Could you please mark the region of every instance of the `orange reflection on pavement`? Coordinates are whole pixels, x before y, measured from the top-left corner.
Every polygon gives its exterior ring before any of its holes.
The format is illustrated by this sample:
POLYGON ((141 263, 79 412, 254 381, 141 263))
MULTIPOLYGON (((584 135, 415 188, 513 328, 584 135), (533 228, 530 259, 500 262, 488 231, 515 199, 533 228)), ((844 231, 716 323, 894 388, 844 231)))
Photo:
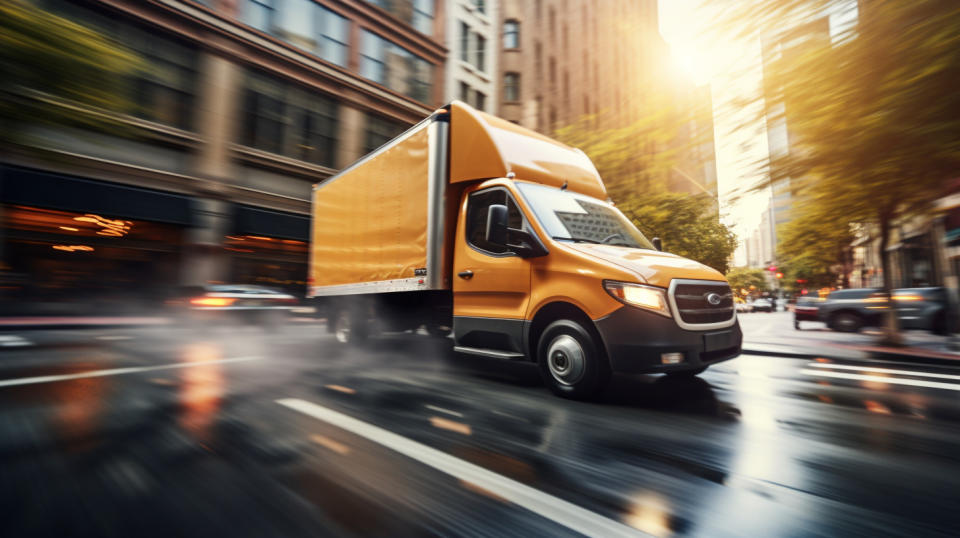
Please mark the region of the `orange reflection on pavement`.
POLYGON ((867 410, 874 413, 882 414, 887 415, 891 415, 892 411, 888 407, 877 401, 868 400, 864 402, 864 403, 867 410))
POLYGON ((209 440, 210 428, 220 408, 225 385, 222 367, 219 363, 208 362, 222 358, 218 347, 205 343, 190 344, 185 351, 184 360, 188 363, 198 363, 181 370, 181 382, 179 392, 179 401, 182 407, 182 412, 179 418, 179 424, 201 442, 209 440))
POLYGON ((467 424, 462 423, 439 417, 433 416, 430 420, 431 425, 437 428, 455 432, 465 435, 472 435, 472 428, 467 424))
POLYGON ((634 500, 630 511, 625 520, 627 524, 643 532, 656 536, 667 536, 671 534, 670 517, 666 501, 657 495, 646 493, 634 500))
POLYGON ((347 394, 355 394, 356 390, 351 388, 340 385, 330 384, 326 384, 325 388, 347 394))
POLYGON ((352 450, 346 445, 330 438, 319 434, 312 434, 310 439, 321 446, 341 455, 348 455, 352 450))
POLYGON ((97 436, 92 435, 100 426, 98 419, 104 407, 105 390, 107 386, 107 377, 90 377, 76 379, 61 383, 54 383, 49 386, 58 401, 55 418, 59 430, 65 438, 74 439, 92 439, 97 436))

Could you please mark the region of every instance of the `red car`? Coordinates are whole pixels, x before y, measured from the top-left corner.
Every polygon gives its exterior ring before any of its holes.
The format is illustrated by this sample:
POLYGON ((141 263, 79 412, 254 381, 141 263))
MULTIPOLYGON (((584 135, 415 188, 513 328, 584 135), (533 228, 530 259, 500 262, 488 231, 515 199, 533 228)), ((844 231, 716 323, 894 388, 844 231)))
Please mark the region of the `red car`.
POLYGON ((797 299, 794 311, 794 329, 800 330, 800 321, 820 321, 818 316, 819 314, 820 298, 813 296, 805 296, 797 299))

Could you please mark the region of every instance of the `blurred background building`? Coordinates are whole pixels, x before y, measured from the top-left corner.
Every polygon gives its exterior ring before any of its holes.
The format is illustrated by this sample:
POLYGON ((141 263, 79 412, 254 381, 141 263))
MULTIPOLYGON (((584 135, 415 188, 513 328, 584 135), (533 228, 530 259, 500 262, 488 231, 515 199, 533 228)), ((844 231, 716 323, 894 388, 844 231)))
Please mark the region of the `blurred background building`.
POLYGON ((497 88, 498 58, 497 41, 499 36, 497 22, 498 1, 494 0, 446 0, 447 23, 446 28, 446 40, 448 51, 445 91, 447 100, 458 99, 486 112, 494 113, 498 97, 497 88))
MULTIPOLYGON (((548 134, 560 127, 583 121, 586 127, 599 131, 623 128, 650 118, 661 106, 653 96, 668 95, 679 109, 705 111, 705 120, 685 126, 680 140, 670 142, 683 147, 683 154, 674 170, 651 177, 651 172, 639 164, 632 174, 634 190, 641 191, 658 181, 676 192, 706 193, 717 199, 717 181, 710 91, 676 75, 669 66, 669 52, 658 28, 658 5, 656 0, 503 0, 500 5, 499 24, 501 29, 498 115, 523 126, 548 134)), ((638 135, 632 152, 648 154, 664 149, 638 135)))
MULTIPOLYGON (((114 130, 40 124, 28 128, 29 143, 3 147, 0 175, 0 250, 5 288, 24 300, 4 301, 6 307, 56 308, 63 299, 129 304, 151 304, 171 286, 212 282, 252 283, 284 288, 301 295, 305 286, 310 186, 375 148, 425 116, 445 101, 447 60, 445 2, 441 0, 167 0, 152 2, 133 0, 41 0, 39 6, 94 29, 137 54, 142 64, 126 85, 133 108, 90 110, 89 114, 109 114, 119 119, 122 128, 114 130)), ((495 96, 490 80, 496 60, 472 50, 471 65, 454 71, 471 86, 475 105, 479 95, 495 96)), ((473 40, 492 42, 491 2, 450 2, 450 6, 471 23, 473 40)), ((56 99, 51 106, 71 106, 56 99)))

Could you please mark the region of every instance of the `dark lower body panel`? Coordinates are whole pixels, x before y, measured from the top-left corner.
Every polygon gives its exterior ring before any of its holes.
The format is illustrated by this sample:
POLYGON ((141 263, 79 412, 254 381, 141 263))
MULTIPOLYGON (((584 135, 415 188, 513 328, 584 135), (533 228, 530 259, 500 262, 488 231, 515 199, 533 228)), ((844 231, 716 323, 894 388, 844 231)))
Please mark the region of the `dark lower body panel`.
POLYGON ((667 373, 694 370, 737 357, 741 353, 742 335, 738 320, 728 328, 700 331, 691 331, 680 328, 674 319, 626 306, 605 317, 594 321, 602 339, 613 371, 624 373, 667 373), (678 364, 661 364, 661 354, 678 352, 683 354, 683 361, 678 364))

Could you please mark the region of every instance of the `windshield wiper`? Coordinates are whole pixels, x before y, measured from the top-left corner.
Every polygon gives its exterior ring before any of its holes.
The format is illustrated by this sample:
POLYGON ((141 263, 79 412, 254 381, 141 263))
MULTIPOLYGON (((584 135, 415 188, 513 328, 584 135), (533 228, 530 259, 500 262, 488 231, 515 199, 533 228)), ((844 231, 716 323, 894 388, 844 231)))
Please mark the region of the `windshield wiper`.
POLYGON ((567 240, 575 242, 589 243, 598 244, 603 244, 601 241, 587 238, 575 237, 552 236, 553 239, 560 240, 567 240))

